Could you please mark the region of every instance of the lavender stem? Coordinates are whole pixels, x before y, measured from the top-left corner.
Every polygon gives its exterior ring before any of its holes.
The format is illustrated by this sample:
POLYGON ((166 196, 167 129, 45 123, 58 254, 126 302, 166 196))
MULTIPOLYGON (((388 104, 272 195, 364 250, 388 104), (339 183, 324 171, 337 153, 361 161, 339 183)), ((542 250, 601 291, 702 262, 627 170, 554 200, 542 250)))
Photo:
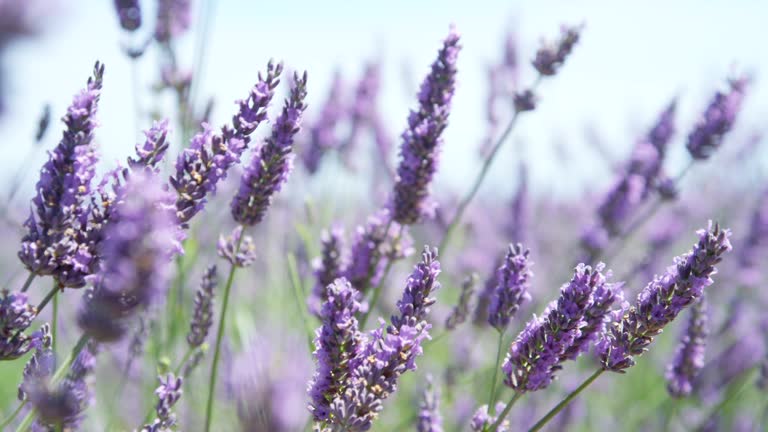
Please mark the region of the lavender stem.
POLYGON ((27 400, 23 400, 13 412, 10 416, 1 423, 0 424, 0 430, 4 430, 6 426, 8 426, 18 415, 27 403, 27 400))
MULTIPOLYGON (((57 294, 59 290, 57 286, 57 282, 54 281, 54 286, 52 290, 48 295, 44 301, 49 298, 52 298, 53 304, 51 329, 52 341, 51 348, 55 356, 57 352, 58 338, 58 334, 57 330, 58 326, 58 317, 59 305, 58 298, 57 294)), ((38 307, 38 315, 41 308, 45 306, 45 303, 41 303, 42 306, 38 307)))
MULTIPOLYGON (((234 261, 231 264, 230 270, 224 290, 221 312, 219 316, 219 323, 217 331, 216 341, 213 360, 209 382, 208 397, 206 409, 206 414, 205 431, 210 432, 211 428, 213 412, 213 405, 217 375, 217 371, 220 355, 225 325, 225 319, 227 311, 229 296, 237 267, 234 261)), ((234 257, 239 253, 242 242, 245 235, 239 235, 233 255, 234 257)), ((240 229, 245 229, 242 225, 240 229)))
POLYGON ((21 292, 26 292, 29 288, 30 287, 32 282, 35 278, 37 275, 34 273, 30 272, 30 273, 25 281, 25 282, 21 289, 21 292))
POLYGON ((494 404, 494 399, 496 387, 498 376, 498 371, 500 367, 501 355, 502 351, 503 339, 504 332, 498 330, 498 339, 496 359, 494 366, 493 371, 492 379, 490 389, 490 394, 488 402, 488 407, 492 407, 494 404))
POLYGON ((515 403, 524 393, 516 392, 512 398, 499 415, 497 419, 492 426, 488 430, 488 432, 496 432, 498 428, 502 423, 515 403))
MULTIPOLYGON (((456 212, 447 227, 444 235, 437 250, 444 251, 450 239, 452 233, 460 222, 465 211, 477 193, 485 178, 496 155, 513 130, 519 116, 524 111, 515 111, 506 128, 483 163, 482 169, 476 178, 472 187, 468 193, 461 202, 456 212)), ((539 74, 534 82, 528 90, 534 91, 538 86, 543 76, 539 74)))
POLYGON ((587 387, 601 375, 605 370, 603 369, 599 369, 582 383, 582 384, 569 394, 559 403, 553 408, 527 432, 534 432, 538 431, 542 428, 564 408, 587 387))

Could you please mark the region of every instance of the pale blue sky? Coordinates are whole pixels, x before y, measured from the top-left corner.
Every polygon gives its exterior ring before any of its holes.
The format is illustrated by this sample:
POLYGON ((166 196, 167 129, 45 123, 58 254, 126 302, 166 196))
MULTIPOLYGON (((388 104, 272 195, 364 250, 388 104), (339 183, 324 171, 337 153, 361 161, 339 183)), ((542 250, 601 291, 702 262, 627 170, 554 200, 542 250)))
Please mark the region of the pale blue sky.
MULTIPOLYGON (((679 163, 684 156, 682 139, 716 87, 733 71, 748 71, 756 77, 738 126, 744 136, 768 120, 767 89, 762 76, 768 69, 768 59, 763 44, 768 38, 768 3, 756 1, 649 1, 632 3, 599 1, 391 1, 387 2, 315 1, 265 2, 238 0, 219 0, 216 5, 201 95, 216 95, 215 125, 225 121, 233 110, 232 101, 243 97, 270 56, 282 60, 291 68, 309 70, 310 105, 317 107, 325 96, 332 72, 338 67, 350 80, 358 78, 365 60, 379 56, 385 61, 383 110, 393 135, 400 134, 413 99, 411 86, 421 80, 451 22, 462 33, 463 49, 459 62, 459 80, 438 183, 461 187, 478 166, 468 163, 484 133, 485 65, 500 58, 505 30, 514 28, 520 39, 521 56, 530 58, 541 37, 557 37, 560 23, 587 23, 583 38, 560 75, 542 85, 540 109, 521 120, 517 137, 525 142, 539 189, 570 191, 608 173, 584 144, 584 127, 591 123, 621 155, 674 94, 680 95, 679 133, 671 163, 679 163), (574 161, 563 167, 551 150, 557 139, 574 152, 574 161), (411 71, 415 83, 405 83, 403 70, 411 71)), ((36 118, 43 103, 52 102, 55 120, 61 116, 73 93, 83 86, 94 60, 101 59, 107 66, 97 137, 106 161, 125 157, 136 140, 128 62, 119 51, 120 33, 110 0, 59 0, 52 25, 41 37, 14 45, 6 55, 7 114, 0 120, 0 135, 5 150, 2 177, 7 180, 13 167, 21 161, 33 135, 36 118)), ((142 61, 142 84, 149 85, 156 76, 156 59, 151 55, 142 61)), ((56 122, 45 144, 50 149, 60 136, 61 124, 56 122)), ((498 166, 490 181, 503 183, 511 171, 498 166)), ((182 55, 182 64, 191 64, 192 35, 182 55)), ((529 82, 533 74, 525 61, 522 82, 529 82)), ((506 153, 498 165, 508 164, 512 159, 506 153)), ((144 1, 145 9, 153 10, 154 2, 144 1)), ((36 172, 28 176, 29 189, 36 172)))

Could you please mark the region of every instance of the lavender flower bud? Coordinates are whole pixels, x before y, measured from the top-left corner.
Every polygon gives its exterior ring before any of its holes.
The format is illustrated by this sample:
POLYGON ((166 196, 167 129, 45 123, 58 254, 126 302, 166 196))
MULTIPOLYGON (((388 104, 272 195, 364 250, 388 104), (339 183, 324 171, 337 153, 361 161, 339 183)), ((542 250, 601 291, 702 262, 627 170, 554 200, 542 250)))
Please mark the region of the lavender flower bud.
POLYGON ((656 123, 647 135, 647 140, 657 149, 659 154, 663 157, 666 153, 667 146, 676 131, 675 127, 674 118, 677 104, 677 100, 673 99, 659 117, 656 123))
POLYGON ((427 376, 427 387, 423 392, 419 407, 417 427, 417 432, 443 432, 443 420, 440 411, 440 393, 434 385, 431 376, 427 376))
POLYGON ((575 45, 578 41, 580 36, 581 27, 571 27, 563 26, 561 29, 561 38, 555 43, 547 43, 538 50, 532 63, 535 69, 543 76, 550 76, 555 75, 563 64, 575 45))
POLYGON ((215 192, 217 184, 226 177, 228 170, 237 163, 250 142, 250 136, 261 122, 267 119, 267 110, 279 81, 279 77, 282 71, 282 64, 275 65, 271 60, 267 66, 266 77, 259 73, 258 83, 251 89, 248 99, 237 101, 239 109, 232 119, 232 127, 226 126, 222 128, 220 135, 214 136, 209 128, 204 123, 202 132, 193 137, 189 147, 178 156, 175 167, 176 173, 170 179, 170 183, 177 192, 177 216, 182 224, 187 224, 193 216, 202 210, 206 203, 208 194, 215 192))
POLYGON ((531 300, 528 291, 530 279, 533 275, 530 269, 529 255, 530 251, 518 243, 517 245, 509 245, 503 266, 498 269, 498 283, 490 300, 488 308, 488 323, 502 333, 506 330, 511 319, 524 301, 531 300))
POLYGON ((28 298, 25 293, 2 290, 0 293, 0 360, 11 360, 22 356, 28 352, 32 346, 33 339, 23 333, 31 324, 37 313, 36 307, 28 303, 28 298))
POLYGON ((432 249, 428 246, 425 246, 421 262, 417 264, 408 280, 402 298, 396 303, 400 314, 391 318, 392 328, 397 329, 405 325, 417 328, 429 312, 429 307, 435 303, 437 299, 429 296, 441 287, 437 279, 441 271, 440 263, 437 259, 437 249, 432 249))
MULTIPOLYGON (((576 337, 572 345, 566 349, 563 358, 574 360, 582 353, 587 352, 590 344, 596 341, 599 335, 603 333, 605 325, 609 318, 609 312, 614 303, 623 303, 623 293, 621 289, 623 283, 608 283, 607 280, 611 275, 611 271, 606 271, 604 276, 598 273, 592 299, 585 313, 584 320, 584 325, 580 330, 580 335, 576 337)), ((604 264, 600 263, 594 268, 600 273, 604 267, 604 264)))
POLYGON ((685 308, 702 296, 704 288, 714 283, 711 277, 716 273, 715 265, 721 261, 724 254, 732 249, 729 239, 730 231, 710 222, 708 229, 698 231, 699 241, 691 251, 675 259, 675 266, 669 267, 664 275, 655 277, 638 296, 634 305, 617 311, 612 322, 597 345, 597 352, 605 369, 616 372, 622 372, 635 364, 633 357, 638 356, 645 352, 655 336, 685 308))
POLYGON ((231 235, 226 237, 220 235, 217 246, 218 255, 228 261, 231 265, 242 268, 250 266, 257 258, 255 245, 251 236, 247 235, 243 235, 243 226, 238 226, 232 231, 231 235))
POLYGON ((194 311, 190 326, 190 330, 187 336, 187 340, 190 347, 198 347, 203 344, 213 323, 213 311, 214 291, 218 282, 218 279, 215 264, 206 270, 203 276, 200 287, 196 293, 194 303, 194 311))
MULTIPOLYGON (((483 405, 477 409, 477 410, 472 417, 470 423, 470 430, 474 432, 481 432, 485 431, 486 427, 493 424, 498 420, 497 416, 491 415, 488 411, 488 405, 483 405)), ((508 419, 505 419, 496 430, 499 432, 509 432, 511 427, 508 419)), ((501 413, 506 406, 500 402, 495 405, 495 413, 501 413)))
POLYGON ((141 25, 141 12, 139 0, 116 0, 114 1, 121 27, 127 31, 136 31, 141 25))
POLYGON ((688 324, 677 348, 673 362, 669 366, 666 373, 667 389, 672 397, 679 398, 689 396, 693 388, 693 381, 704 366, 704 358, 708 333, 707 318, 707 308, 705 299, 703 295, 700 300, 691 307, 688 324))
POLYGON ((460 296, 458 302, 445 321, 445 326, 447 330, 454 330, 459 325, 466 321, 471 307, 471 302, 478 280, 478 274, 472 273, 463 280, 460 296))
POLYGON ((89 195, 96 159, 92 146, 93 132, 97 124, 95 117, 101 90, 104 66, 97 62, 92 76, 88 81, 87 88, 75 96, 63 120, 66 126, 61 140, 43 167, 36 188, 36 196, 32 199, 33 208, 25 224, 27 232, 22 239, 22 244, 18 256, 27 269, 38 275, 53 275, 61 285, 80 288, 86 284, 84 279, 92 270, 92 245, 88 244, 86 231, 87 209, 84 203, 89 195))
POLYGON ((611 235, 615 235, 619 233, 621 229, 621 224, 626 221, 628 217, 637 207, 640 203, 645 191, 645 181, 642 176, 633 174, 628 174, 620 179, 608 193, 598 209, 598 214, 602 223, 605 228, 611 235))
POLYGON ((146 425, 142 428, 142 432, 159 432, 168 430, 177 423, 175 417, 171 410, 181 397, 183 392, 181 388, 183 381, 182 377, 177 377, 172 373, 168 373, 167 375, 158 377, 160 384, 155 392, 158 398, 158 402, 156 406, 157 417, 152 424, 146 425))
POLYGON ((350 373, 350 361, 357 353, 360 343, 360 334, 358 330, 358 323, 355 315, 360 309, 359 292, 354 289, 346 279, 341 278, 327 286, 326 300, 322 307, 321 316, 323 323, 316 333, 314 357, 317 361, 317 368, 308 390, 311 401, 309 407, 316 421, 327 421, 330 413, 332 400, 344 389, 345 379, 350 373))
POLYGON ((51 348, 51 338, 48 324, 44 324, 41 328, 41 336, 33 354, 25 366, 22 381, 18 389, 18 399, 21 401, 26 400, 28 391, 40 382, 45 382, 53 375, 55 368, 55 356, 51 348))
POLYGON ((258 149, 245 171, 238 192, 231 202, 232 217, 239 223, 245 225, 254 225, 262 221, 275 193, 279 191, 287 180, 289 174, 292 169, 293 159, 292 149, 294 137, 300 129, 302 115, 306 107, 304 100, 306 96, 307 72, 301 77, 295 74, 290 96, 285 102, 284 106, 273 127, 272 133, 258 149))
POLYGON ((179 37, 188 30, 191 24, 191 0, 159 0, 158 4, 156 25, 155 30, 155 39, 159 42, 164 43, 179 37))
POLYGON ((525 90, 520 92, 516 92, 513 97, 513 102, 514 108, 516 112, 521 112, 532 111, 536 108, 537 98, 533 91, 529 90, 525 90))
POLYGON ((164 189, 158 177, 150 173, 136 173, 130 177, 123 191, 124 198, 118 204, 114 221, 105 226, 105 239, 102 246, 102 269, 92 278, 93 286, 86 295, 78 314, 78 323, 85 333, 100 342, 113 342, 122 337, 126 330, 127 321, 136 311, 149 305, 162 295, 167 285, 169 274, 169 261, 174 251, 178 247, 177 228, 171 205, 172 198, 164 189))
POLYGON ((369 430, 383 407, 383 402, 397 390, 397 379, 408 370, 416 370, 415 358, 423 353, 421 345, 424 339, 428 337, 428 323, 424 327, 419 329, 405 325, 399 328, 397 334, 387 332, 381 327, 370 334, 365 342, 365 347, 357 356, 347 381, 346 389, 330 404, 329 427, 331 432, 361 432, 369 430))
POLYGON ((343 230, 337 226, 328 231, 324 231, 321 235, 322 248, 321 249, 321 256, 313 265, 315 278, 316 280, 311 297, 308 301, 309 310, 314 314, 319 317, 320 313, 320 307, 325 302, 326 287, 342 275, 345 266, 342 255, 343 249, 343 230))
POLYGON ((693 158, 697 160, 706 160, 719 148, 726 133, 730 131, 741 108, 742 103, 749 80, 745 77, 729 80, 729 90, 725 92, 717 92, 707 108, 688 137, 686 147, 693 158))
POLYGON ((430 202, 430 185, 437 167, 437 158, 442 142, 441 134, 447 125, 451 102, 455 90, 456 62, 460 50, 459 37, 453 27, 444 42, 436 60, 432 65, 430 73, 423 82, 418 96, 419 106, 416 111, 411 111, 408 120, 408 127, 402 135, 402 145, 400 151, 401 160, 397 170, 392 203, 393 219, 403 225, 413 225, 424 217, 433 217, 435 205, 430 202))
POLYGON ((604 283, 605 279, 602 273, 603 266, 599 265, 593 269, 580 263, 576 268, 572 280, 560 288, 560 297, 549 305, 541 317, 534 316, 510 347, 502 368, 505 374, 505 384, 520 393, 542 389, 548 386, 555 378, 555 372, 561 368, 560 364, 566 359, 565 354, 581 334, 581 328, 585 326, 585 316, 592 302, 592 296, 596 287, 604 283))
POLYGON ((169 145, 166 139, 168 132, 168 119, 154 123, 150 129, 144 132, 146 139, 144 143, 136 145, 135 149, 138 159, 128 158, 128 164, 133 169, 137 169, 141 167, 146 167, 156 171, 160 168, 156 167, 162 160, 167 150, 169 145))

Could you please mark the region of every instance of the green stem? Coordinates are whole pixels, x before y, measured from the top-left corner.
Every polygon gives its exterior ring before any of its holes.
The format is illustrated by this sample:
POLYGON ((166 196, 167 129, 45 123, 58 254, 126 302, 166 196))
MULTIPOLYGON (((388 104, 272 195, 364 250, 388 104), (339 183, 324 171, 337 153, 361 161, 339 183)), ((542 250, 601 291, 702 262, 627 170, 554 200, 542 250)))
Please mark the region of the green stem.
POLYGON ((313 352, 313 343, 314 331, 311 327, 306 311, 306 308, 301 299, 306 299, 306 294, 304 291, 300 276, 299 275, 295 257, 293 253, 288 253, 287 258, 289 278, 293 289, 294 297, 303 325, 307 334, 309 351, 313 352))
MULTIPOLYGON (((369 317, 373 312, 380 297, 383 286, 390 271, 394 264, 394 260, 392 257, 388 257, 386 266, 377 285, 372 290, 372 295, 367 312, 361 317, 359 328, 364 329, 369 317)), ((393 248, 396 247, 402 235, 403 231, 402 225, 399 225, 398 231, 392 242, 393 248)), ((390 220, 383 231, 388 234, 393 221, 390 219, 390 220)))
MULTIPOLYGON (((496 421, 493 424, 488 430, 488 432, 496 432, 506 417, 513 406, 516 402, 523 394, 516 392, 512 398, 502 411, 498 416, 496 421)), ((488 406, 489 414, 492 407, 488 406)))
POLYGON ((30 273, 21 289, 21 292, 26 292, 29 288, 30 287, 32 282, 35 278, 37 275, 34 273, 30 273))
MULTIPOLYGON (((221 348, 225 327, 228 303, 232 284, 237 267, 234 263, 232 263, 227 281, 224 290, 221 312, 219 318, 219 324, 217 332, 216 341, 213 360, 209 382, 208 397, 206 408, 205 432, 210 432, 211 428, 213 413, 213 406, 217 376, 217 370, 220 357, 221 348)), ((242 241, 246 233, 242 233, 235 247, 234 256, 236 256, 239 252, 242 241)))
POLYGON ((501 358, 502 347, 503 343, 503 338, 504 332, 498 330, 498 339, 496 360, 494 365, 492 379, 490 389, 490 394, 488 404, 489 410, 494 404, 494 399, 496 387, 496 383, 498 378, 498 371, 501 358))
POLYGON ((57 330, 58 326, 58 317, 59 305, 57 293, 58 293, 57 283, 54 281, 54 287, 52 291, 53 302, 52 319, 52 350, 54 354, 54 358, 57 352, 58 338, 58 334, 57 330))
POLYGON ((21 402, 11 415, 0 424, 0 430, 5 430, 6 426, 13 422, 18 415, 26 404, 27 404, 27 400, 25 398, 25 400, 21 402))
POLYGON ((702 422, 694 430, 699 431, 704 430, 711 419, 715 418, 720 411, 729 403, 746 391, 748 384, 751 384, 751 380, 752 372, 760 365, 758 364, 746 369, 739 378, 729 386, 728 390, 721 400, 714 406, 704 418, 702 422))
MULTIPOLYGON (((438 248, 439 251, 444 251, 448 244, 453 232, 461 221, 464 213, 471 202, 474 198, 488 173, 493 162, 498 152, 513 130, 521 113, 520 111, 515 111, 507 126, 484 161, 482 167, 471 188, 459 205, 456 211, 448 225, 438 248)), ((530 88, 531 91, 535 90, 543 77, 539 75, 530 88)))
MULTIPOLYGON (((79 354, 85 347, 90 339, 88 335, 83 334, 78 341, 67 359, 58 367, 50 381, 51 386, 56 385, 65 375, 79 354)), ((16 430, 16 432, 22 432, 27 430, 31 425, 35 416, 35 410, 30 410, 16 430)))
POLYGON ((599 369, 594 373, 573 391, 569 394, 559 403, 553 408, 528 431, 533 432, 540 430, 543 427, 553 418, 587 387, 601 375, 606 370, 602 369, 599 369))

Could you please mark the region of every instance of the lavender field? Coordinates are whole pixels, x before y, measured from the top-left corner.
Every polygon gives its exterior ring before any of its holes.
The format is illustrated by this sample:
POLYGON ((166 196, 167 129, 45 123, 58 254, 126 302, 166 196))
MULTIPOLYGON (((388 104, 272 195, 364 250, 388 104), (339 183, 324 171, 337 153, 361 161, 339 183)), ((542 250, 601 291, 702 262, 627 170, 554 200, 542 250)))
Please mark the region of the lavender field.
POLYGON ((490 3, 484 8, 459 1, 370 4, 337 1, 262 4, 237 0, 0 0, 0 136, 5 150, 0 165, 0 235, 0 431, 184 431, 313 432, 370 431, 768 431, 768 180, 766 55, 760 42, 768 9, 757 2, 683 2, 622 8, 599 2, 490 3))

